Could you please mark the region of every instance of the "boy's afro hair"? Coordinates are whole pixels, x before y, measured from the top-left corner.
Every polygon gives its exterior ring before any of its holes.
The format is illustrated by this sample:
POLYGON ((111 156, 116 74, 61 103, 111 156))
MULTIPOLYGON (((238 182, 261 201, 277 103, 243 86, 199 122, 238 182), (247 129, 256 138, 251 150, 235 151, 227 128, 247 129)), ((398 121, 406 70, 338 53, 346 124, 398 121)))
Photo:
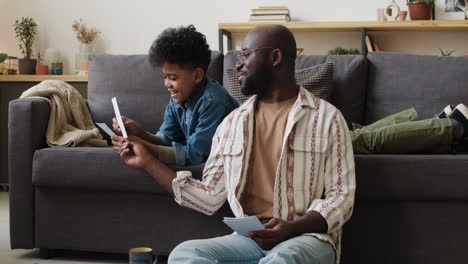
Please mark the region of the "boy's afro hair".
POLYGON ((206 37, 201 33, 197 31, 193 25, 186 26, 188 27, 169 28, 163 31, 152 44, 149 51, 149 59, 152 66, 161 66, 166 63, 177 64, 183 68, 192 67, 201 67, 206 73, 211 56, 211 52, 209 46, 206 41, 206 37))

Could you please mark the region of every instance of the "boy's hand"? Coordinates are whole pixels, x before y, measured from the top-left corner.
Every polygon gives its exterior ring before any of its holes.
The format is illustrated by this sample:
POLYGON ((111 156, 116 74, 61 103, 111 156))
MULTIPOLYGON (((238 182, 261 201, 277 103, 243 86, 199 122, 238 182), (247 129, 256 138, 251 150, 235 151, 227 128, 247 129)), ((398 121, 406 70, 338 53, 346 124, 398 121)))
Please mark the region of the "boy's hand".
MULTIPOLYGON (((122 116, 122 120, 126 130, 128 136, 136 136, 145 140, 147 140, 148 136, 146 132, 138 123, 131 119, 122 116)), ((119 126, 116 118, 114 117, 112 120, 112 125, 113 129, 116 134, 121 136, 122 132, 119 126)))
POLYGON ((154 158, 141 141, 136 141, 128 140, 124 139, 121 150, 120 155, 121 159, 129 166, 137 168, 143 168, 149 164, 154 158))
POLYGON ((126 139, 121 136, 118 136, 116 135, 111 137, 113 146, 114 146, 114 150, 119 154, 122 152, 124 144, 127 142, 137 143, 142 145, 145 146, 145 141, 135 136, 130 136, 126 139))
POLYGON ((124 144, 125 140, 122 136, 115 135, 111 137, 112 143, 112 144, 114 147, 115 153, 116 151, 119 155, 122 149, 122 145, 124 144))

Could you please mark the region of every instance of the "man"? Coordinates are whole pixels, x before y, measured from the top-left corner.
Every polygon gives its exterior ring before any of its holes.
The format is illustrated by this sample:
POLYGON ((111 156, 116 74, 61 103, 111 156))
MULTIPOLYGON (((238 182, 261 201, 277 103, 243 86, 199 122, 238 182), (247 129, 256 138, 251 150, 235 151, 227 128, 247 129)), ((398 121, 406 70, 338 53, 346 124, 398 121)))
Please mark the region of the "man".
POLYGON ((425 153, 429 154, 442 153, 449 153, 454 151, 465 144, 468 134, 468 109, 464 104, 460 104, 453 108, 450 104, 434 118, 422 120, 418 120, 418 115, 415 109, 413 108, 391 115, 367 126, 356 128, 351 133, 354 152, 357 154, 404 154, 425 153))
POLYGON ((210 215, 220 208, 227 199, 236 218, 254 214, 265 223, 265 230, 253 231, 246 237, 235 234, 210 239, 187 241, 176 247, 169 257, 169 263, 334 263, 339 260, 341 233, 341 227, 350 217, 353 210, 355 187, 355 172, 352 145, 346 123, 340 112, 330 104, 314 96, 296 84, 294 75, 296 52, 296 43, 293 35, 286 27, 278 25, 256 27, 246 36, 237 66, 243 94, 254 96, 225 118, 214 136, 211 152, 204 169, 202 180, 193 179, 190 172, 184 171, 174 172, 154 158, 146 147, 138 142, 126 141, 121 156, 127 165, 144 169, 182 205, 210 215))
MULTIPOLYGON (((208 157, 211 145, 211 140, 219 124, 238 104, 218 82, 206 76, 211 54, 205 36, 196 30, 195 26, 191 25, 187 27, 169 28, 161 33, 151 46, 149 53, 150 62, 154 66, 161 66, 166 87, 170 93, 171 97, 165 111, 163 123, 156 135, 148 133, 136 122, 128 118, 123 117, 124 124, 128 134, 133 141, 139 141, 157 158, 165 163, 181 165, 191 165, 205 162, 208 157)), ((121 136, 121 131, 116 119, 113 118, 113 129, 120 136, 113 136, 112 141, 115 150, 120 153, 120 148, 125 139, 121 136)))

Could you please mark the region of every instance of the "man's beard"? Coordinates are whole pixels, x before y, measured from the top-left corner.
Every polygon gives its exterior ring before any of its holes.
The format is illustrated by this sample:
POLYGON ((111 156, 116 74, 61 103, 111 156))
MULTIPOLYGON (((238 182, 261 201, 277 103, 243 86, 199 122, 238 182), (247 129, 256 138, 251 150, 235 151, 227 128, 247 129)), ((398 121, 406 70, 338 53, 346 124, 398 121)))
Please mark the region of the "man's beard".
POLYGON ((245 96, 250 96, 256 94, 260 95, 270 86, 272 82, 273 72, 269 69, 263 69, 252 72, 251 74, 250 74, 246 76, 244 85, 242 86, 241 91, 245 96))

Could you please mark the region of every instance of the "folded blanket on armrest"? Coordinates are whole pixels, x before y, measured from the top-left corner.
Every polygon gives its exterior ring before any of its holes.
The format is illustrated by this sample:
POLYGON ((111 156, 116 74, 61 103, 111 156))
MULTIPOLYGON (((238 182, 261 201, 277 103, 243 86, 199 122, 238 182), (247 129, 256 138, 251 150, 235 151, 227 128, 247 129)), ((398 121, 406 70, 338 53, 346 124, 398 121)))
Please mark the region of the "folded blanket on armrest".
POLYGON ((49 146, 107 146, 107 142, 103 138, 99 131, 95 126, 88 108, 83 98, 76 89, 67 83, 57 80, 46 80, 34 86, 21 94, 20 98, 40 98, 49 102, 51 109, 46 136, 46 141, 49 146))

